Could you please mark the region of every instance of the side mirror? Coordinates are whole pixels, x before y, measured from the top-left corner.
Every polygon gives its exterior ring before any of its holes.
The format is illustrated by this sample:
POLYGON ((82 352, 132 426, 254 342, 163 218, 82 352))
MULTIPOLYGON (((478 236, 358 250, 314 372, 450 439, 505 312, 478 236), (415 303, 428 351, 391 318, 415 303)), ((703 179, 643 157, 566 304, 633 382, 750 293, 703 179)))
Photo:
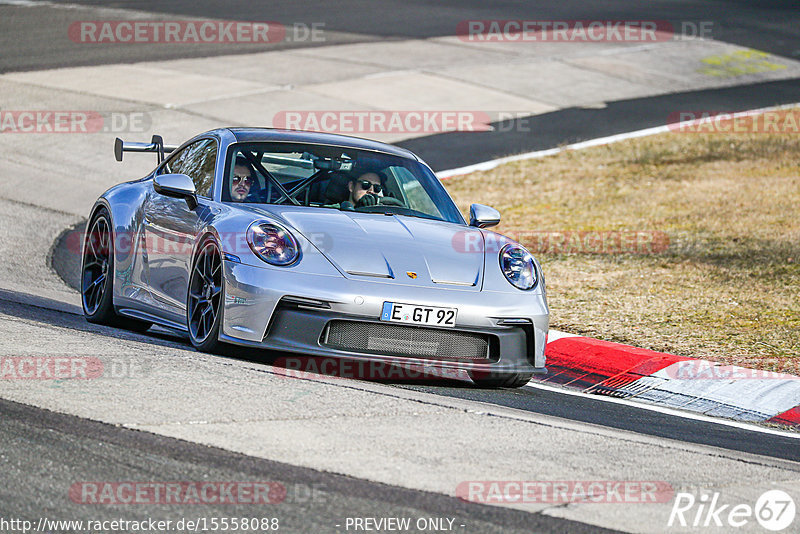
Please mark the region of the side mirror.
POLYGON ((197 206, 196 190, 193 181, 186 174, 163 174, 155 176, 153 182, 155 191, 163 195, 185 199, 190 209, 194 210, 197 206))
POLYGON ((477 204, 472 204, 470 207, 470 225, 479 228, 486 228, 499 224, 501 216, 497 210, 488 206, 477 204))

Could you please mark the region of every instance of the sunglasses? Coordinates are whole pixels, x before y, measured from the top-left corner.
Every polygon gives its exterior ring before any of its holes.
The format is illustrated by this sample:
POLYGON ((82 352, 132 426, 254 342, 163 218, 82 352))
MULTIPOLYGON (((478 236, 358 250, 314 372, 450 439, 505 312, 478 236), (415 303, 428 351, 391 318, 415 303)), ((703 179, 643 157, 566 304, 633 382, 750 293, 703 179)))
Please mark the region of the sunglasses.
POLYGON ((367 180, 358 180, 360 187, 364 190, 369 190, 371 187, 375 193, 381 193, 383 189, 382 185, 373 183, 367 180))
POLYGON ((237 185, 241 182, 242 182, 247 186, 251 186, 253 182, 253 179, 249 176, 234 175, 232 181, 233 185, 237 185))

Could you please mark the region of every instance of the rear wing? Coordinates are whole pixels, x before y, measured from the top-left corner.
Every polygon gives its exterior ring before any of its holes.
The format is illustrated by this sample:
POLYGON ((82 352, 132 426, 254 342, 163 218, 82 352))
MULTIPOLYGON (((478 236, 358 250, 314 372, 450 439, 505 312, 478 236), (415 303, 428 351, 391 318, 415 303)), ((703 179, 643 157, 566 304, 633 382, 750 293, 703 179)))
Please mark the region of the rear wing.
POLYGON ((163 138, 159 135, 153 135, 150 143, 126 142, 119 138, 115 138, 114 151, 115 157, 117 161, 123 161, 123 152, 153 152, 157 154, 159 164, 164 161, 165 155, 172 152, 177 149, 177 146, 171 145, 164 145, 163 138))

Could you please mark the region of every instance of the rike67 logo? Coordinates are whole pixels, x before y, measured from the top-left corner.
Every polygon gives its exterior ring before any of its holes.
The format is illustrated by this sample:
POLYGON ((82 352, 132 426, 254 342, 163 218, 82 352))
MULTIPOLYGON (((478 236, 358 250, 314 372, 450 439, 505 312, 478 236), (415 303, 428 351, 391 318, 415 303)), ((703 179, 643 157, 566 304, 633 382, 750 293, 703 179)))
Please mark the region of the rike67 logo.
POLYGON ((667 523, 667 527, 721 527, 728 531, 750 525, 754 519, 763 529, 776 532, 785 530, 794 522, 796 511, 795 501, 785 491, 775 489, 767 491, 758 498, 754 506, 745 503, 733 504, 721 504, 719 491, 711 494, 704 493, 698 496, 691 493, 680 492, 676 494, 675 500, 667 523))

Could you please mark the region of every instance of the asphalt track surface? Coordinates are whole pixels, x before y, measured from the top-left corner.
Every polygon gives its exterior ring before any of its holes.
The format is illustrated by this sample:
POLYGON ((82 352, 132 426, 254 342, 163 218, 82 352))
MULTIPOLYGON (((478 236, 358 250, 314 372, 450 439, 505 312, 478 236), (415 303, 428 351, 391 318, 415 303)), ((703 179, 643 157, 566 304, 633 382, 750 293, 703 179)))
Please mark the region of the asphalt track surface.
POLYGON ((604 402, 600 399, 565 395, 554 391, 524 387, 516 390, 495 391, 475 388, 419 385, 400 386, 436 394, 500 405, 531 412, 659 437, 800 462, 800 442, 794 438, 765 434, 741 428, 725 426, 711 422, 688 419, 630 406, 604 402))
MULTIPOLYGON (((403 488, 242 455, 233 452, 66 415, 0 399, 0 465, 4 482, 0 490, 3 517, 91 520, 172 520, 223 517, 277 517, 284 532, 342 532, 347 517, 453 518, 459 532, 611 532, 600 528, 551 516, 465 502, 453 497, 403 488), (76 503, 67 498, 71 486, 83 482, 139 480, 151 482, 190 481, 263 482, 278 483, 287 491, 285 500, 271 505, 228 505, 210 504, 179 506, 173 504, 101 505, 76 503)), ((703 422, 539 390, 482 390, 464 383, 444 382, 435 385, 393 384, 398 387, 508 407, 601 426, 741 452, 740 461, 761 463, 760 456, 798 461, 797 440, 703 422)), ((188 347, 188 341, 169 332, 152 330, 145 335, 88 324, 81 316, 49 309, 46 299, 33 300, 27 306, 5 300, 15 295, 0 292, 0 314, 104 337, 105 341, 132 339, 151 344, 153 354, 172 347, 188 347)), ((270 370, 269 354, 247 354, 234 349, 224 357, 242 359, 270 370)))
MULTIPOLYGON (((682 22, 712 21, 713 39, 745 46, 794 59, 800 57, 800 12, 793 1, 661 1, 642 3, 628 0, 605 2, 600 6, 574 0, 562 2, 410 2, 380 0, 373 2, 343 1, 332 10, 326 2, 252 2, 185 1, 161 2, 149 0, 107 2, 84 0, 76 2, 55 0, 47 3, 71 8, 0 6, 0 72, 208 56, 391 39, 414 39, 453 35, 459 22, 474 19, 597 20, 665 20, 678 29, 682 22), (126 9, 145 14, 147 19, 172 20, 176 17, 253 21, 277 21, 286 25, 324 23, 325 42, 288 41, 271 44, 186 44, 182 45, 106 43, 101 46, 71 43, 65 31, 74 20, 103 20, 92 10, 97 7, 126 9)), ((491 124, 493 131, 441 133, 395 143, 417 153, 436 171, 460 167, 512 154, 529 152, 660 125, 676 110, 721 110, 729 112, 800 102, 800 79, 794 79, 609 102, 603 109, 569 108, 525 118, 491 124)))
POLYGON ((533 116, 491 124, 495 130, 484 132, 456 132, 420 137, 395 143, 419 155, 436 171, 458 168, 513 154, 531 152, 583 141, 664 125, 664 119, 677 110, 706 109, 740 111, 800 102, 800 78, 782 81, 769 82, 719 89, 694 91, 611 102, 603 109, 581 108, 569 108, 533 116))
POLYGON ((3 517, 40 518, 68 518, 72 520, 113 520, 123 517, 129 521, 141 521, 151 517, 160 521, 221 517, 263 517, 279 519, 281 532, 342 532, 348 517, 452 518, 457 531, 479 533, 504 532, 581 533, 613 531, 548 516, 466 502, 439 494, 409 490, 246 456, 227 451, 126 429, 0 400, 0 442, 4 476, 0 496, 3 517), (241 504, 208 504, 189 506, 161 504, 113 505, 79 504, 65 499, 73 483, 104 480, 123 481, 145 480, 165 482, 179 480, 261 482, 278 483, 285 489, 285 498, 280 502, 263 505, 241 504))
MULTIPOLYGON (((689 419, 630 406, 603 402, 603 398, 578 397, 545 390, 529 388, 509 389, 481 389, 464 382, 444 380, 422 384, 412 382, 384 382, 396 387, 502 406, 539 414, 647 435, 792 461, 800 461, 800 439, 771 434, 699 420, 689 419)), ((9 294, 0 291, 0 312, 26 319, 48 322, 52 324, 103 335, 106 330, 89 324, 80 316, 48 309, 48 302, 44 299, 32 299, 33 307, 29 308, 4 300, 9 294)), ((118 329, 112 329, 115 337, 125 338, 132 336, 152 344, 154 352, 161 346, 190 346, 185 335, 155 328, 143 336, 118 329)), ((235 358, 261 365, 268 370, 286 354, 266 351, 255 352, 231 347, 223 357, 235 358)))
MULTIPOLYGON (((266 480, 284 483, 291 497, 273 511, 289 531, 340 531, 334 525, 347 516, 457 517, 467 532, 605 532, 600 528, 542 515, 470 504, 438 494, 403 489, 264 460, 142 432, 134 431, 0 400, 0 460, 5 484, 0 489, 3 516, 38 517, 45 511, 61 517, 102 519, 120 517, 119 508, 76 505, 63 498, 75 480, 171 479, 266 480), (324 499, 305 498, 308 487, 323 488, 324 499)), ((714 38, 793 58, 800 56, 800 14, 794 2, 715 1, 605 2, 598 6, 576 1, 542 3, 486 2, 338 2, 333 10, 328 2, 255 3, 240 1, 215 2, 199 1, 155 2, 150 0, 110 2, 50 2, 85 6, 87 21, 95 5, 156 13, 163 21, 175 16, 312 23, 324 21, 329 44, 451 35, 458 21, 475 18, 715 20, 714 38)), ((400 144, 420 154, 437 170, 461 166, 516 152, 523 152, 663 124, 663 117, 675 109, 747 109, 800 101, 800 80, 794 80, 613 102, 603 109, 573 108, 529 118, 523 125, 498 124, 492 135, 451 133, 415 139, 400 144)), ((396 384, 400 387, 503 406, 612 428, 785 460, 800 461, 798 440, 672 416, 596 400, 531 389, 491 391, 447 383, 435 385, 396 384)), ((285 42, 274 45, 217 46, 53 46, 52 28, 75 20, 75 14, 45 6, 26 8, 0 4, 0 72, 241 53, 318 44, 285 42)), ((50 310, 46 299, 31 299, 33 306, 10 304, 0 293, 0 312, 104 334, 78 316, 50 310)), ((143 505, 135 510, 125 507, 125 517, 180 518, 170 507, 143 505)), ((197 516, 253 515, 250 509, 204 506, 197 516)), ((187 343, 168 334, 152 332, 145 337, 155 346, 187 343)))
POLYGON ((333 4, 323 0, 299 2, 252 2, 247 0, 213 1, 176 0, 172 1, 146 0, 108 1, 96 0, 50 0, 50 4, 61 5, 130 9, 153 15, 164 20, 172 20, 176 17, 252 21, 276 21, 285 25, 323 23, 327 35, 324 43, 282 41, 274 44, 250 44, 238 46, 205 44, 201 45, 169 46, 158 44, 134 47, 125 45, 95 47, 78 45, 54 46, 53 28, 65 28, 75 20, 99 20, 91 17, 82 18, 69 10, 31 8, 30 12, 0 5, 10 13, 0 25, 0 48, 5 52, 0 59, 0 72, 74 66, 218 55, 352 42, 367 42, 388 39, 417 39, 453 35, 459 22, 474 19, 581 20, 646 20, 714 22, 713 39, 720 40, 792 58, 800 57, 800 45, 797 39, 800 15, 795 2, 780 0, 653 1, 615 0, 594 3, 577 0, 524 2, 507 0, 487 2, 480 0, 436 2, 389 0, 341 0, 333 4))

